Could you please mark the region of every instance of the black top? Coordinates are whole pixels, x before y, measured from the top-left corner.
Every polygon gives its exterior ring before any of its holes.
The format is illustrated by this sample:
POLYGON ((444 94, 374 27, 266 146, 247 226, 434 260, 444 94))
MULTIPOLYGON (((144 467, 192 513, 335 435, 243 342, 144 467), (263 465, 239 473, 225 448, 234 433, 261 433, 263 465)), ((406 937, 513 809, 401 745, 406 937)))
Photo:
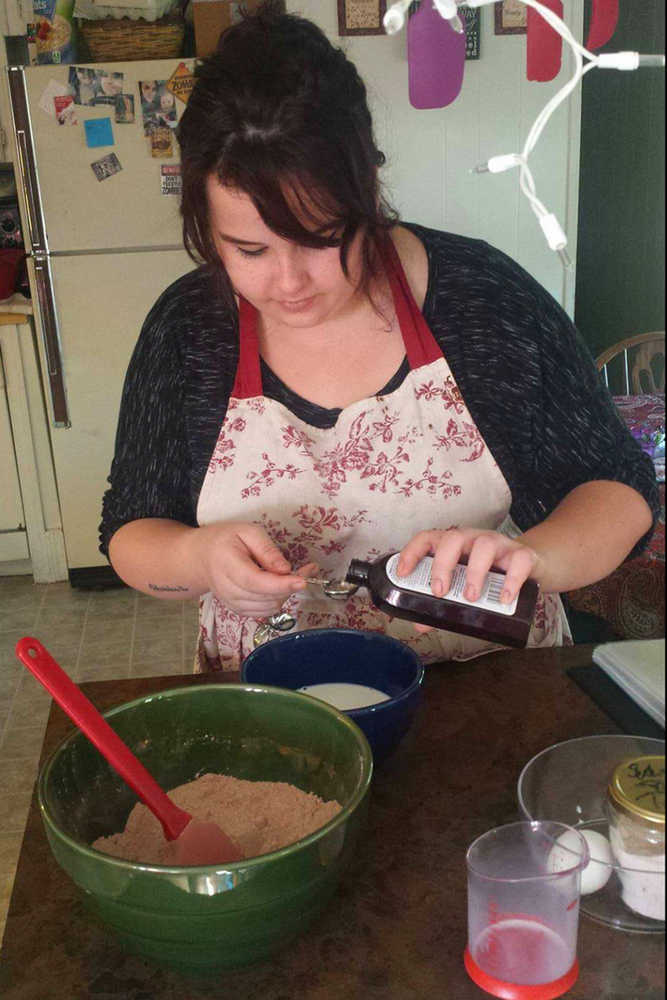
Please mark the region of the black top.
MULTIPOLYGON (((511 517, 523 531, 540 521, 577 485, 593 479, 619 480, 643 494, 657 518, 659 500, 653 465, 624 425, 580 335, 558 303, 512 259, 481 241, 409 224, 426 248, 430 275, 422 312, 448 363, 473 418, 512 491, 511 517)), ((198 497, 226 410, 238 362, 238 316, 222 304, 212 272, 204 266, 177 280, 163 293, 147 317, 129 366, 122 398, 115 450, 100 528, 101 551, 107 555, 110 537, 126 522, 147 517, 170 518, 195 527, 198 497)), ((322 408, 297 396, 262 362, 263 394, 281 402, 298 418, 317 427, 333 427, 341 410, 322 408)), ((387 386, 377 388, 384 395, 401 385, 409 368, 406 360, 387 386)), ((639 552, 648 535, 634 549, 639 552)))

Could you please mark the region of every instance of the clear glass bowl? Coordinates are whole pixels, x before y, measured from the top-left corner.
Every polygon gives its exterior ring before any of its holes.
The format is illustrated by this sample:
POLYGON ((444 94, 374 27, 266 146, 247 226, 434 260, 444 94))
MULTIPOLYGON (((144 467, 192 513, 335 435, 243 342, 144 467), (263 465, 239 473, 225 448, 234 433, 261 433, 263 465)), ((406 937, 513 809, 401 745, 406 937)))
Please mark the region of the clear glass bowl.
MULTIPOLYGON (((599 735, 579 738, 556 744, 540 752, 525 765, 518 780, 518 798, 521 811, 527 819, 557 821, 584 830, 595 830, 608 837, 608 824, 605 809, 607 787, 612 773, 618 763, 634 756, 665 753, 665 741, 643 737, 624 735, 599 735)), ((592 855, 592 859, 612 869, 607 884, 596 892, 581 897, 580 911, 595 920, 622 930, 650 933, 665 933, 665 920, 655 920, 631 910, 621 899, 621 877, 625 870, 621 866, 608 863, 592 855)), ((654 873, 664 883, 664 871, 654 873)))

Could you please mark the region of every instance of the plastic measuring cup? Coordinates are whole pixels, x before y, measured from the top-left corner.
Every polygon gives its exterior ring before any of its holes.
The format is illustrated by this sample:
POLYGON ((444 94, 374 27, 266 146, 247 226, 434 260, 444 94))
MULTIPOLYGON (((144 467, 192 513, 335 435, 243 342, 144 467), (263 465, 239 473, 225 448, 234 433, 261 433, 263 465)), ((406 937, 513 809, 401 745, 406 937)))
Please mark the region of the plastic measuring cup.
POLYGON ((464 958, 466 970, 475 983, 487 992, 507 1000, 550 1000, 565 993, 577 979, 579 969, 576 957, 581 873, 590 858, 585 838, 568 826, 555 822, 522 821, 495 828, 473 842, 466 855, 468 879, 468 942, 464 958), (558 837, 572 829, 577 849, 568 850, 554 844, 558 837), (554 850, 558 857, 558 866, 554 865, 554 850))

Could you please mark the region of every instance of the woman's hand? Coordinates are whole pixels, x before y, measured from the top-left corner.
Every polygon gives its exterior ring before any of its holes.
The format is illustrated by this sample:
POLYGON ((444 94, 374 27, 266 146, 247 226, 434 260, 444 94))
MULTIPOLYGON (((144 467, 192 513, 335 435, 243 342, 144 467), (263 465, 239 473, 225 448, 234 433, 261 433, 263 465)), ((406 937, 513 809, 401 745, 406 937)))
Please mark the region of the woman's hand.
POLYGON ((398 575, 408 575, 423 557, 429 555, 433 556, 431 575, 431 585, 434 596, 443 597, 450 588, 453 570, 463 556, 467 556, 466 581, 464 591, 465 598, 470 601, 479 599, 485 579, 492 566, 504 571, 506 576, 500 599, 501 603, 509 604, 514 600, 524 582, 530 577, 540 580, 540 557, 536 551, 516 539, 511 539, 495 531, 471 528, 453 528, 448 530, 435 530, 419 532, 402 550, 397 568, 398 575))
POLYGON ((125 523, 111 538, 109 548, 111 562, 118 575, 133 588, 162 599, 181 600, 198 597, 211 590, 226 607, 241 615, 263 617, 276 613, 291 594, 306 587, 304 577, 315 575, 318 569, 312 562, 292 571, 290 565, 265 531, 259 525, 237 522, 220 522, 196 528, 170 519, 147 518, 125 523))
POLYGON ((566 592, 589 585, 613 572, 651 525, 652 515, 646 500, 633 488, 616 481, 594 480, 574 487, 544 520, 525 531, 519 538, 511 539, 497 532, 472 528, 425 531, 418 534, 403 548, 398 566, 399 575, 407 575, 422 557, 429 554, 433 556, 432 585, 434 594, 441 597, 449 588, 453 568, 463 555, 468 557, 464 595, 469 600, 477 599, 485 576, 493 564, 507 574, 500 601, 507 603, 512 601, 527 578, 535 579, 544 593, 566 592))
POLYGON ((222 522, 194 529, 191 539, 195 556, 199 560, 204 578, 204 588, 211 591, 229 609, 239 614, 257 618, 264 618, 279 611, 288 597, 306 586, 304 577, 313 576, 317 569, 316 564, 307 564, 294 571, 264 529, 257 525, 239 522, 222 522))

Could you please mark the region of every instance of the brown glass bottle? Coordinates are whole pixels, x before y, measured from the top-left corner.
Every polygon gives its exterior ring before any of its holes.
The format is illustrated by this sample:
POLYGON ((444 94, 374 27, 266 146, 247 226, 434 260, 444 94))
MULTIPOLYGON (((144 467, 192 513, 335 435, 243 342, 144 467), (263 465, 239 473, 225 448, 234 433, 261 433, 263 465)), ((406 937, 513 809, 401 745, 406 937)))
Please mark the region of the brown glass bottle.
POLYGON ((430 590, 430 556, 423 559, 411 574, 403 578, 396 577, 395 568, 399 553, 390 553, 373 562, 352 560, 345 578, 346 582, 367 588, 373 604, 387 615, 513 647, 525 647, 533 619, 539 589, 536 582, 529 579, 524 583, 513 606, 502 605, 499 600, 504 574, 492 567, 481 600, 473 603, 461 597, 465 578, 465 562, 456 567, 451 588, 446 597, 436 597, 430 590))

